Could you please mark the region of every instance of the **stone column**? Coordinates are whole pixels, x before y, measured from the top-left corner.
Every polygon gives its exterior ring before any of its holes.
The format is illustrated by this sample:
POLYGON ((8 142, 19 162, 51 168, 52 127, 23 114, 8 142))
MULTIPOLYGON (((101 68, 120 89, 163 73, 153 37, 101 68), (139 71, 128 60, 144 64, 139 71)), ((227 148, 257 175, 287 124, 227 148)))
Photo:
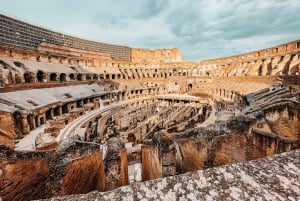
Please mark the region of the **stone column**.
POLYGON ((27 115, 22 114, 22 123, 21 121, 22 128, 22 132, 23 134, 27 134, 31 131, 30 130, 29 124, 27 119, 27 115))
POLYGON ((62 106, 59 106, 59 116, 63 115, 62 114, 62 106))
POLYGON ((38 115, 35 117, 36 122, 36 126, 39 127, 40 125, 40 119, 38 115), (36 117, 37 117, 37 118, 36 119, 36 117))
POLYGON ((79 101, 79 107, 83 107, 83 99, 82 99, 80 100, 79 101))
POLYGON ((33 130, 36 128, 35 119, 33 115, 28 115, 29 117, 29 122, 28 122, 30 126, 30 129, 33 130))

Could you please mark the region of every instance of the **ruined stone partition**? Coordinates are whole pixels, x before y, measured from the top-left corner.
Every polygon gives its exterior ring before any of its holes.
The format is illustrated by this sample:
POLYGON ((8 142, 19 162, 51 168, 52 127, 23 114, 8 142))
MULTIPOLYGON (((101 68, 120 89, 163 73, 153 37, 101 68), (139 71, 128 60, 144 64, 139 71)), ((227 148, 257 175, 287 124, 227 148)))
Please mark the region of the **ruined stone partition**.
POLYGON ((159 156, 158 147, 154 145, 143 145, 141 150, 142 154, 141 160, 142 164, 142 177, 143 181, 151 180, 161 178, 162 176, 162 162, 160 157, 159 156))
POLYGON ((14 146, 16 137, 19 135, 20 137, 20 131, 19 133, 17 129, 16 131, 16 127, 13 115, 10 111, 0 111, 0 141, 1 143, 9 146, 12 147, 14 146))
POLYGON ((127 153, 125 148, 124 150, 124 144, 122 141, 115 138, 113 138, 108 141, 107 146, 107 153, 105 159, 105 190, 108 191, 117 188, 121 186, 128 185, 129 180, 128 177, 128 170, 127 153))
POLYGON ((0 147, 1 151, 0 170, 1 175, 0 180, 0 197, 4 200, 28 200, 46 198, 59 195, 66 195, 82 193, 87 193, 94 190, 105 191, 113 189, 128 184, 127 156, 126 151, 116 152, 121 161, 113 165, 111 161, 114 156, 112 153, 107 153, 107 158, 103 162, 103 155, 98 144, 75 141, 72 141, 59 147, 56 151, 24 152, 20 152, 14 151, 9 148, 2 145, 0 147), (120 169, 119 176, 109 174, 107 171, 109 169, 113 171, 111 168, 120 169), (114 181, 117 182, 115 186, 110 186, 114 181), (122 178, 119 184, 118 178, 122 178), (111 179, 112 176, 117 179, 111 179))
POLYGON ((197 170, 243 162, 273 155, 277 153, 287 152, 300 146, 295 142, 273 134, 268 134, 261 131, 256 128, 257 123, 255 119, 248 118, 236 119, 229 120, 225 125, 221 123, 215 125, 218 129, 210 127, 207 129, 193 129, 179 134, 171 135, 163 132, 157 133, 153 138, 152 143, 143 146, 142 151, 142 170, 143 180, 149 180, 167 176, 189 172, 197 170))

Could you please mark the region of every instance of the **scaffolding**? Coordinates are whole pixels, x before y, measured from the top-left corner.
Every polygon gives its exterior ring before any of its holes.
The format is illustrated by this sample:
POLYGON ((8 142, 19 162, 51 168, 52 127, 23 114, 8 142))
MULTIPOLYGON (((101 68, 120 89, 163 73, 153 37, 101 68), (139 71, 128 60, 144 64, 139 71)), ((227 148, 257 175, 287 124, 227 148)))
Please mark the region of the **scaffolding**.
POLYGON ((42 42, 45 42, 58 45, 87 50, 100 52, 105 53, 109 53, 113 59, 121 60, 130 61, 130 47, 125 46, 121 46, 103 43, 79 38, 53 31, 33 25, 27 23, 4 15, 0 13, 0 43, 2 44, 16 46, 33 49, 37 49, 38 45, 42 42))

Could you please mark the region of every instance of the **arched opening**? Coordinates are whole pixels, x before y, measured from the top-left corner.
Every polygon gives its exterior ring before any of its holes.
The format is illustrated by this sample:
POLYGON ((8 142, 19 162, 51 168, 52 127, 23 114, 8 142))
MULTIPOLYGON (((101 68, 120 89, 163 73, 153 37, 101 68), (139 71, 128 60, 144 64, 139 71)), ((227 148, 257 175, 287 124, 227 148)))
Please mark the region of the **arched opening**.
POLYGON ((64 114, 69 112, 68 109, 68 105, 66 104, 65 103, 62 107, 62 113, 64 114))
POLYGON ((282 69, 282 72, 280 72, 284 75, 288 74, 290 65, 290 62, 286 62, 282 69))
POLYGON ((112 78, 114 81, 115 78, 115 74, 112 74, 112 78))
POLYGON ((93 80, 98 80, 98 75, 96 74, 93 75, 93 80))
POLYGON ((35 123, 36 127, 39 127, 40 126, 40 122, 38 116, 35 116, 35 123))
POLYGON ((16 127, 20 130, 22 130, 22 122, 21 124, 22 120, 22 117, 20 112, 19 111, 15 111, 17 112, 14 112, 14 118, 16 123, 16 127))
POLYGON ((51 120, 52 118, 52 114, 51 109, 47 111, 46 114, 46 118, 47 120, 51 120))
POLYGON ((137 69, 135 69, 136 75, 137 73, 137 78, 140 79, 140 74, 137 69))
POLYGON ((136 78, 134 71, 130 70, 130 72, 132 76, 133 79, 137 79, 136 78))
POLYGON ((51 73, 50 76, 50 81, 56 81, 57 79, 57 74, 55 73, 51 73))
POLYGON ((61 74, 60 75, 60 82, 62 82, 66 81, 66 75, 67 74, 63 73, 61 74))
POLYGON ((290 72, 289 70, 290 75, 299 75, 300 65, 299 63, 298 65, 296 65, 290 68, 290 72))
POLYGON ((45 120, 44 117, 41 117, 40 120, 40 124, 42 124, 40 125, 45 124, 45 120))
POLYGON ((32 75, 35 75, 31 72, 26 72, 25 71, 24 76, 25 83, 29 83, 34 82, 34 76, 32 75))
POLYGON ((78 74, 77 76, 77 80, 80 81, 82 81, 82 74, 78 74))
POLYGON ((261 64, 258 70, 258 76, 262 76, 262 66, 261 64))
POLYGON ((109 74, 106 74, 106 79, 109 79, 109 74))
POLYGON ((188 84, 188 91, 192 90, 192 84, 190 84, 192 83, 188 84))
POLYGON ((37 81, 39 82, 43 82, 45 78, 45 73, 43 71, 38 71, 37 74, 36 78, 37 76, 37 81))
POLYGON ((74 74, 69 74, 69 79, 71 80, 75 80, 75 78, 74 74))
POLYGON ((55 109, 54 107, 54 116, 60 116, 60 107, 56 107, 55 109))
POLYGON ((100 74, 100 80, 106 79, 105 78, 104 74, 100 74))
POLYGON ((91 75, 89 74, 86 75, 86 80, 91 80, 91 75))
POLYGON ((118 74, 117 77, 117 79, 121 79, 121 74, 118 74))

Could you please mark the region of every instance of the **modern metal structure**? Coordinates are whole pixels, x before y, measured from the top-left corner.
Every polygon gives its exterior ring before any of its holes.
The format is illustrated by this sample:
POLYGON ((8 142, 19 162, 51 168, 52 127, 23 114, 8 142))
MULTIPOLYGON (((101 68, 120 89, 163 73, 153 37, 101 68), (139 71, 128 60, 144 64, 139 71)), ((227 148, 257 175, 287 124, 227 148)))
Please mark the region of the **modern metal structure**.
POLYGON ((130 47, 109 44, 88 40, 75 37, 43 28, 34 25, 0 14, 0 44, 17 46, 27 48, 36 49, 41 42, 45 42, 74 48, 94 51, 106 53, 109 53, 113 59, 119 60, 130 61, 130 47))

